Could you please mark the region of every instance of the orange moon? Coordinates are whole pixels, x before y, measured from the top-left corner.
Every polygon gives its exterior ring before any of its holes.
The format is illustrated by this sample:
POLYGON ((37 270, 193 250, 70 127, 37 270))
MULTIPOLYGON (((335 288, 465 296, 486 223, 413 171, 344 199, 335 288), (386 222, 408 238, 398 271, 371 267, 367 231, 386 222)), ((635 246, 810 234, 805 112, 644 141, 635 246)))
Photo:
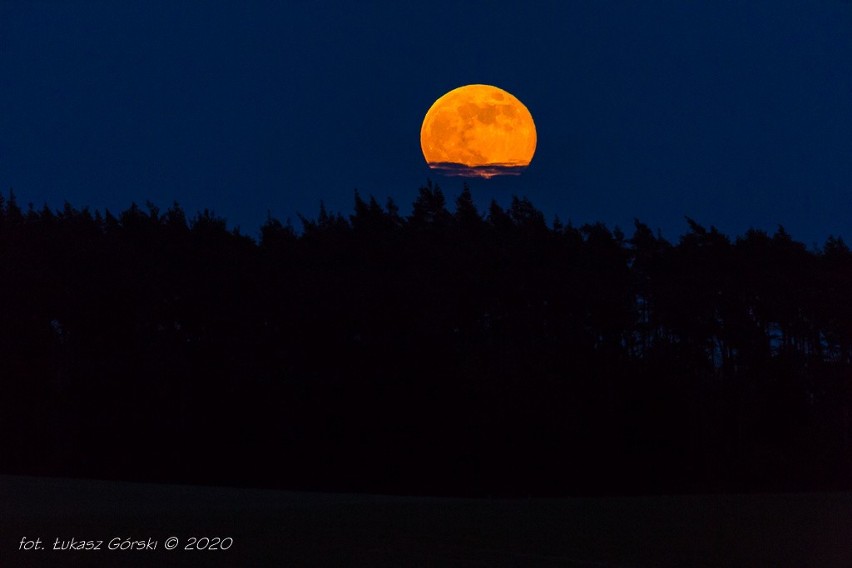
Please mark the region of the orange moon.
POLYGON ((453 89, 436 100, 426 114, 422 124, 420 136, 421 148, 429 167, 447 175, 489 178, 498 175, 517 175, 528 166, 534 155, 537 140, 535 124, 527 107, 514 96, 506 91, 494 86, 479 84, 471 84, 453 89))

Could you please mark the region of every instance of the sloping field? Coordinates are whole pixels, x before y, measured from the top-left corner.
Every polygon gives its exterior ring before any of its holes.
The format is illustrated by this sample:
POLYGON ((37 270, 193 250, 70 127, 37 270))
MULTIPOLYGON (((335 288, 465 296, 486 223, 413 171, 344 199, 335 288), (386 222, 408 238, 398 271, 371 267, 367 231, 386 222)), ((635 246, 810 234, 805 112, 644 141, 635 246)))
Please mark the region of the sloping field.
POLYGON ((852 493, 766 495, 675 496, 510 500, 480 500, 309 493, 0 476, 0 566, 156 566, 160 567, 225 566, 473 566, 490 567, 519 566, 616 567, 639 566, 852 566, 852 493), (220 538, 219 546, 228 550, 184 550, 193 537, 220 538), (58 538, 61 544, 102 541, 99 550, 52 550, 58 538), (155 550, 109 550, 110 543, 119 546, 129 539, 134 547, 156 543, 155 550), (19 551, 24 536, 30 544, 44 549, 19 551), (167 538, 176 537, 179 543, 175 550, 165 550, 167 538))

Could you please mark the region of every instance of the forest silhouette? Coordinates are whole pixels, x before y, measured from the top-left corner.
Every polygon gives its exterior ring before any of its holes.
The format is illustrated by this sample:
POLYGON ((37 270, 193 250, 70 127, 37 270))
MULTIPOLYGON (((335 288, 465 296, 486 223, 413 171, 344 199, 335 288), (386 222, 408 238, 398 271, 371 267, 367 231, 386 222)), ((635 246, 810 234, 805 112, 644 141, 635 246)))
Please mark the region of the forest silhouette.
POLYGON ((301 217, 301 231, 270 216, 255 241, 206 209, 189 220, 181 207, 133 206, 117 215, 84 209, 21 209, 12 193, 0 199, 0 465, 3 473, 424 495, 527 496, 850 489, 852 477, 850 372, 852 363, 852 254, 841 238, 829 237, 821 249, 808 250, 780 227, 773 235, 756 229, 734 239, 687 218, 689 230, 673 244, 637 220, 631 237, 601 224, 550 224, 528 199, 514 197, 506 209, 494 202, 480 213, 466 185, 453 206, 432 182, 419 189, 410 215, 355 193, 354 211, 347 217, 321 208, 317 218, 301 217))

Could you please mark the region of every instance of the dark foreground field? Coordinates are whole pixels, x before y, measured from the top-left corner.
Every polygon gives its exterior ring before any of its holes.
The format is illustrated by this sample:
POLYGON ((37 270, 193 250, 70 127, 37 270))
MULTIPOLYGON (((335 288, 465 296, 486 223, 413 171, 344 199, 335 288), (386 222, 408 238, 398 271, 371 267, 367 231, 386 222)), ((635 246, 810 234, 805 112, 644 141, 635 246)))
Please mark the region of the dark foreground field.
POLYGON ((455 566, 678 566, 852 566, 852 493, 768 495, 673 496, 515 500, 480 500, 309 493, 0 476, 0 566, 31 566, 455 566), (182 551, 191 537, 232 537, 229 550, 182 551), (98 551, 52 551, 55 539, 104 542, 98 551), (157 541, 157 550, 108 550, 110 540, 157 541), (22 538, 41 539, 44 550, 18 551, 22 538), (181 541, 177 550, 166 551, 165 540, 173 535, 181 541))

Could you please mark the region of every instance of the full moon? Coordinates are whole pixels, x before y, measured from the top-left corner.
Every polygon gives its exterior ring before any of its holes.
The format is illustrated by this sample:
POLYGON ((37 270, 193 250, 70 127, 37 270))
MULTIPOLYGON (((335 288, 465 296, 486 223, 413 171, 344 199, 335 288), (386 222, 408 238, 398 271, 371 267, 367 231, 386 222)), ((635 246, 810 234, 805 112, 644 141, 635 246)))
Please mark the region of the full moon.
POLYGON ((494 86, 479 84, 472 84, 453 89, 436 100, 426 114, 421 127, 420 139, 422 151, 429 167, 447 175, 489 178, 498 175, 517 175, 528 166, 535 152, 537 139, 535 125, 528 108, 514 96, 506 91, 494 86))

